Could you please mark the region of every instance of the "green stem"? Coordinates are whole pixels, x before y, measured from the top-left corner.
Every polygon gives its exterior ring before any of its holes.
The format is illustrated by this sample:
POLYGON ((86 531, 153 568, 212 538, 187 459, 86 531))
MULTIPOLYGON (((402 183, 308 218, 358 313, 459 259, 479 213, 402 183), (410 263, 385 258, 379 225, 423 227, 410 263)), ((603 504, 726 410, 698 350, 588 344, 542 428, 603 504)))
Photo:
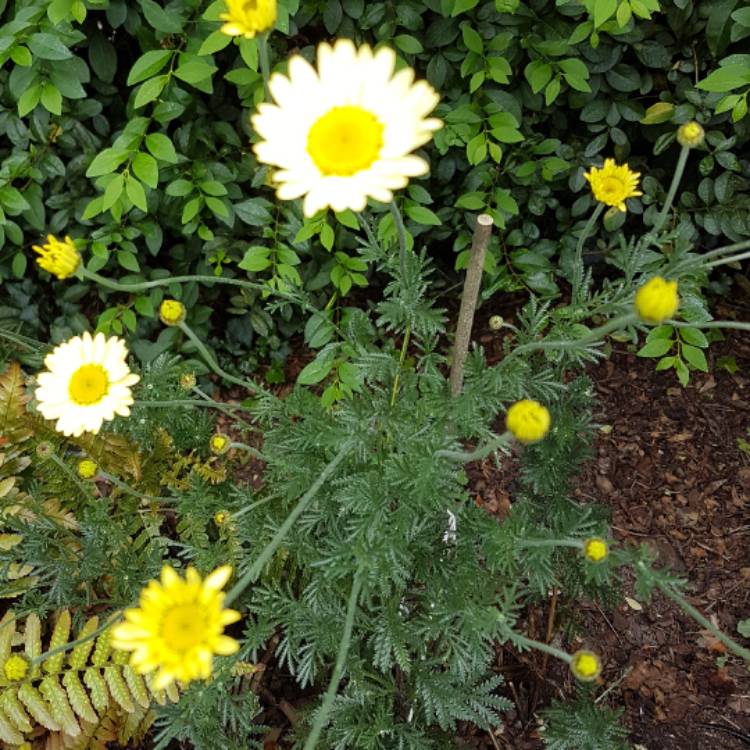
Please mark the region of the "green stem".
POLYGON ((516 348, 502 361, 506 361, 511 357, 522 353, 526 353, 532 351, 548 349, 568 349, 599 341, 607 334, 638 320, 638 316, 634 313, 629 313, 617 317, 605 324, 590 331, 588 335, 582 338, 573 340, 545 341, 529 343, 516 348))
POLYGON ((667 320, 663 324, 679 328, 685 328, 689 327, 701 329, 710 328, 745 330, 750 330, 750 323, 737 321, 720 321, 698 322, 685 322, 681 321, 667 320))
POLYGON ((177 325, 195 346, 200 354, 208 365, 217 375, 230 382, 248 389, 258 395, 263 395, 273 399, 273 394, 254 382, 235 377, 221 368, 203 343, 192 330, 184 320, 177 324, 177 325))
POLYGON ((253 408, 237 404, 222 404, 212 401, 206 401, 195 399, 184 399, 180 400, 176 399, 174 400, 137 401, 135 405, 141 407, 170 408, 176 406, 193 406, 215 408, 222 411, 230 409, 252 412, 253 408))
POLYGON ((268 462, 268 459, 259 451, 253 447, 241 442, 231 442, 229 446, 230 449, 233 448, 245 451, 254 457, 264 462, 268 462))
POLYGON ((579 549, 584 549, 584 543, 582 540, 568 539, 541 539, 539 540, 522 540, 518 542, 518 545, 522 547, 567 547, 579 549))
POLYGON ((657 218, 651 233, 656 234, 661 231, 669 213, 685 168, 690 150, 690 146, 683 146, 680 152, 675 170, 665 202, 663 207, 657 218))
POLYGON ((470 452, 455 451, 447 449, 442 449, 437 451, 433 454, 434 458, 445 458, 463 463, 467 463, 482 459, 510 441, 512 437, 511 433, 506 431, 502 434, 494 438, 484 445, 470 452))
POLYGON ((327 690, 320 708, 316 715, 314 723, 305 743, 303 750, 314 750, 326 721, 337 692, 350 646, 354 620, 359 596, 363 581, 363 571, 361 565, 355 574, 348 602, 346 618, 337 657, 333 671, 327 690))
POLYGON ((604 204, 599 203, 589 218, 577 242, 573 272, 572 295, 572 302, 578 301, 580 297, 581 287, 585 275, 583 261, 583 247, 604 209, 604 204))
POLYGON ((168 502, 166 503, 173 502, 171 498, 147 495, 139 492, 117 478, 111 475, 106 472, 100 471, 99 474, 102 478, 127 493, 131 495, 147 501, 168 502))
POLYGON ((704 261, 714 257, 717 257, 724 254, 740 251, 750 248, 750 240, 744 241, 724 246, 716 249, 704 254, 701 256, 704 261))
POLYGON ((396 402, 400 379, 401 374, 406 357, 410 334, 410 324, 407 324, 401 349, 399 362, 398 366, 398 370, 394 379, 392 390, 390 405, 392 409, 396 402))
POLYGON ((270 100, 270 91, 269 87, 270 73, 270 68, 268 42, 269 32, 265 32, 257 36, 257 43, 259 55, 259 61, 264 83, 264 99, 270 100))
POLYGON ((714 635, 721 642, 734 653, 750 664, 750 650, 742 647, 713 624, 670 585, 657 579, 655 584, 667 597, 671 599, 695 620, 714 635))
POLYGON ((510 640, 515 644, 547 653, 563 661, 567 664, 571 663, 572 659, 571 655, 548 644, 531 639, 511 631, 507 631, 510 640))
POLYGON ((66 463, 54 453, 50 453, 50 457, 79 488, 85 496, 91 496, 91 487, 84 483, 66 463))
POLYGON ((408 250, 406 231, 401 213, 394 199, 389 205, 390 211, 397 231, 399 244, 399 255, 401 278, 401 285, 405 285, 407 276, 406 265, 406 261, 408 250))
POLYGON ((750 252, 747 252, 718 259, 704 265, 704 268, 708 269, 724 264, 741 261, 745 259, 750 258, 750 252))
POLYGON ((89 634, 43 653, 38 656, 31 659, 31 665, 34 666, 58 654, 66 652, 71 650, 78 646, 94 639, 115 624, 122 612, 118 611, 112 614, 105 623, 89 634))
POLYGON ((315 482, 300 500, 271 540, 262 551, 256 560, 228 593, 225 599, 227 605, 239 596, 249 584, 257 579, 266 564, 278 548, 297 519, 306 509, 312 500, 323 485, 335 471, 340 463, 346 458, 353 448, 353 440, 347 440, 334 458, 324 469, 315 482))
POLYGON ((292 303, 297 304, 310 313, 318 312, 317 308, 284 291, 270 288, 266 285, 241 279, 203 275, 191 275, 173 276, 142 282, 124 283, 108 279, 81 266, 80 270, 83 277, 95 282, 114 291, 129 293, 139 293, 150 289, 175 283, 185 283, 196 282, 206 284, 223 284, 241 287, 260 292, 277 296, 292 303))
POLYGON ((228 416, 237 424, 246 430, 250 430, 256 432, 260 432, 256 426, 247 420, 234 414, 232 410, 233 405, 229 405, 215 401, 197 386, 193 386, 192 391, 201 397, 207 403, 202 405, 208 405, 212 406, 228 416))

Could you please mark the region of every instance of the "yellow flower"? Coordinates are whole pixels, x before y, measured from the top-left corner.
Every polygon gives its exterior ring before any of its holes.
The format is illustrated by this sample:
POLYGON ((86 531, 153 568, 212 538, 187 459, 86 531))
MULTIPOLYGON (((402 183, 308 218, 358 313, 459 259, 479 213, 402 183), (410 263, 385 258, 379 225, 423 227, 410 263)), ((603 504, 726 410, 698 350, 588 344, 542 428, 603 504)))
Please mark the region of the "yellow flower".
POLYGON ((222 33, 232 36, 242 36, 246 38, 253 38, 259 33, 272 28, 276 21, 277 15, 277 0, 225 0, 227 12, 220 15, 220 19, 226 22, 221 28, 222 33))
POLYGON ((180 377, 179 383, 181 388, 186 391, 192 390, 195 386, 197 381, 194 373, 191 372, 187 373, 183 373, 180 377))
POLYGON ((81 337, 75 337, 56 347, 43 361, 48 370, 37 375, 38 388, 35 393, 38 409, 45 419, 57 420, 56 430, 66 435, 79 436, 85 432, 98 433, 104 421, 113 420, 115 415, 128 416, 134 400, 129 387, 139 381, 139 376, 131 372, 126 361, 128 353, 124 341, 117 337, 106 338, 102 332, 93 337, 87 332, 81 337))
POLYGON ((491 330, 496 331, 501 330, 504 324, 504 320, 502 316, 498 315, 492 315, 489 320, 489 326, 491 330))
POLYGON ((96 475, 98 467, 96 463, 89 459, 83 459, 78 463, 77 470, 79 476, 84 479, 91 479, 96 475))
POLYGON ((703 127, 698 123, 693 120, 680 126, 677 132, 677 140, 680 145, 694 148, 699 146, 703 143, 705 135, 703 127))
POLYGON ((411 153, 429 141, 442 122, 427 116, 438 104, 438 94, 424 81, 414 82, 414 71, 407 67, 395 72, 396 54, 386 46, 374 51, 366 44, 356 48, 351 40, 341 39, 332 46, 323 42, 317 47, 317 70, 299 55, 289 60, 288 76, 276 73, 270 78, 269 89, 276 103, 262 103, 251 120, 262 140, 253 146, 259 161, 279 168, 273 177, 278 186, 277 196, 284 201, 305 196, 303 210, 307 217, 330 205, 336 212, 348 209, 363 211, 369 196, 381 202, 391 202, 394 190, 406 187, 410 177, 426 174, 429 168, 427 161, 411 153))
POLYGON ((601 672, 602 667, 600 658, 596 653, 586 650, 578 650, 572 657, 570 664, 570 668, 575 677, 582 681, 592 681, 596 679, 601 672))
POLYGON ((609 551, 607 543, 605 540, 598 537, 593 537, 585 540, 583 549, 585 557, 591 562, 596 563, 600 562, 606 559, 609 551))
POLYGON ((536 401, 527 399, 516 402, 508 409, 506 417, 506 427, 520 443, 528 444, 539 441, 546 435, 550 427, 551 421, 550 413, 546 407, 536 401))
POLYGON ((151 580, 141 593, 138 608, 127 609, 124 614, 125 621, 112 629, 112 644, 114 648, 133 652, 129 663, 140 675, 155 671, 154 688, 161 689, 176 680, 186 683, 196 679, 207 679, 211 676, 214 654, 227 655, 235 653, 239 648, 237 640, 223 634, 224 627, 241 619, 239 612, 223 608, 224 594, 221 590, 231 575, 231 566, 223 566, 217 569, 204 580, 193 567, 187 568, 184 580, 170 566, 164 565, 160 581, 151 580))
POLYGON ((603 168, 592 167, 590 172, 583 174, 590 184, 595 199, 609 206, 615 207, 622 211, 626 211, 625 199, 642 195, 641 191, 637 190, 640 173, 633 172, 627 165, 617 165, 613 159, 606 159, 603 168))
POLYGON ((50 234, 47 238, 47 243, 41 246, 34 245, 32 249, 40 256, 36 259, 39 266, 61 280, 68 278, 76 272, 81 262, 81 257, 72 239, 68 236, 62 241, 50 234))
POLYGON ((638 289, 635 296, 635 308, 638 315, 647 323, 658 324, 672 317, 676 312, 679 306, 678 285, 676 281, 668 281, 656 275, 638 289))
POLYGON ((230 438, 222 433, 216 433, 209 439, 209 447, 212 452, 217 455, 221 455, 227 452, 230 446, 230 438))
POLYGON ((229 519, 229 514, 226 510, 222 510, 215 513, 214 518, 216 525, 221 526, 225 524, 229 519))
POLYGON ((18 655, 12 655, 5 663, 3 669, 6 679, 10 681, 19 681, 25 678, 29 668, 29 664, 27 660, 18 655))
POLYGON ((179 301, 172 299, 166 299, 161 304, 159 310, 159 315, 162 322, 168 326, 174 326, 184 321, 186 314, 185 306, 179 301))

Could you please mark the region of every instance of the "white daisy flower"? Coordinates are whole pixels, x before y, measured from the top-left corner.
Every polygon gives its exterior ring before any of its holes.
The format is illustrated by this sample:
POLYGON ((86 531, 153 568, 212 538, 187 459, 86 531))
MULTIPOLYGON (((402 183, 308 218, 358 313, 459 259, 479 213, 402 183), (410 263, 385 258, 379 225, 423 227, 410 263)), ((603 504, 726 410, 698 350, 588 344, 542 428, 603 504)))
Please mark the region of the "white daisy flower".
POLYGON ((288 76, 277 73, 270 77, 269 88, 276 104, 261 103, 252 119, 253 127, 263 139, 253 147, 260 161, 279 168, 272 178, 278 185, 277 196, 287 201, 304 195, 304 214, 309 217, 328 205, 338 212, 347 209, 363 211, 369 196, 384 203, 392 200, 393 190, 405 187, 410 177, 426 174, 429 164, 411 152, 429 141, 442 124, 439 119, 426 117, 437 104, 440 97, 428 83, 414 80, 414 71, 407 66, 394 74, 396 55, 392 49, 383 47, 374 52, 367 44, 357 48, 350 40, 340 39, 332 47, 326 43, 320 44, 317 51, 317 72, 303 57, 295 56, 289 60, 288 76))
POLYGON ((57 420, 56 430, 67 436, 79 436, 85 432, 98 433, 104 421, 114 420, 115 415, 128 416, 134 400, 129 387, 141 379, 129 370, 127 360, 128 351, 123 340, 117 337, 106 338, 102 332, 93 337, 87 332, 80 337, 74 337, 55 348, 45 359, 46 370, 37 376, 38 387, 35 393, 39 412, 48 420, 57 420))

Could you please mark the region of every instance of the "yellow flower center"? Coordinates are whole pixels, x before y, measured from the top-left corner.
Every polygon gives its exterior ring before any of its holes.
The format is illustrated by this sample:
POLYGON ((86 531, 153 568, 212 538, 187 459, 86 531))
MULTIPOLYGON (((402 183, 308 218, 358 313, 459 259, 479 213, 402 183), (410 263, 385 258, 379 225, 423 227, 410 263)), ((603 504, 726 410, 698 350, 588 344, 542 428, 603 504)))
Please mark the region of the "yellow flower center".
POLYGON ((80 405, 87 406, 100 402, 107 393, 109 388, 109 379, 106 370, 100 364, 88 364, 80 367, 73 374, 69 383, 69 393, 71 400, 80 405))
POLYGON ((615 177, 608 177, 603 180, 600 188, 603 195, 607 196, 611 200, 619 200, 622 193, 627 191, 627 186, 620 180, 615 177))
POLYGON ((174 606, 165 615, 162 621, 160 632, 160 636, 168 645, 170 649, 181 652, 186 652, 193 648, 203 641, 205 636, 205 627, 204 614, 201 607, 194 603, 174 606))
POLYGON ((310 129, 307 141, 307 150, 318 168, 323 175, 350 176, 371 166, 377 159, 383 144, 383 125, 372 113, 360 107, 347 105, 333 108, 317 120, 310 129))
POLYGON ((576 677, 581 680, 587 681, 595 679, 599 674, 601 670, 601 663, 599 657, 591 651, 580 651, 574 654, 571 663, 571 669, 576 677))

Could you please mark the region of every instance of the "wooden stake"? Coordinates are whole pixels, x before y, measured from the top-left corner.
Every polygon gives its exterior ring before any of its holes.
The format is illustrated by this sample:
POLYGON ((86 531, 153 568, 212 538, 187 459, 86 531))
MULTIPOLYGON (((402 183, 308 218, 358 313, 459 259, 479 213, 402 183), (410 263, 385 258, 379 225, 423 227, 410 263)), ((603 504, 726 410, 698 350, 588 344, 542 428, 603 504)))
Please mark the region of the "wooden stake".
POLYGON ((463 384, 465 361, 468 351, 476 305, 481 285, 484 262, 493 224, 493 218, 486 214, 480 214, 477 218, 470 253, 470 257, 463 289, 459 317, 456 329, 452 363, 450 375, 450 385, 452 398, 458 396, 461 392, 463 384))

